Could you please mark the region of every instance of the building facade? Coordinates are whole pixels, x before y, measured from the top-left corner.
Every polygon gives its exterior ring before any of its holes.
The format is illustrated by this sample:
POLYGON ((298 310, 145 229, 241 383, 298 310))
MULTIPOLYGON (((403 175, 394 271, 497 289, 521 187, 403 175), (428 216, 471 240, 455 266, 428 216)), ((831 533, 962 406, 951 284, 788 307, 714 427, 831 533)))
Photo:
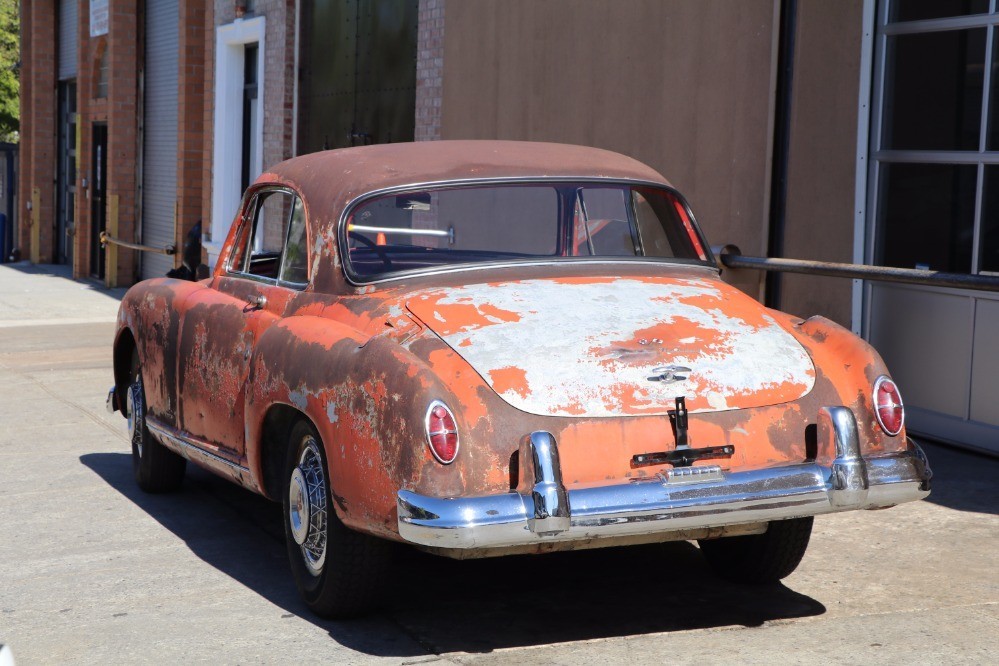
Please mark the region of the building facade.
MULTIPOLYGON (((22 135, 16 243, 31 262, 72 262, 75 274, 122 285, 178 267, 181 256, 161 253, 165 245, 177 247, 199 219, 206 262, 213 265, 245 187, 267 166, 300 153, 367 143, 415 140, 494 138, 583 143, 626 153, 654 166, 686 194, 712 243, 738 245, 743 253, 911 267, 972 274, 999 274, 999 157, 994 126, 996 0, 863 0, 702 0, 548 0, 24 0, 23 7, 22 135), (101 231, 123 243, 99 243, 101 231)), ((999 450, 999 301, 985 292, 726 270, 725 277, 756 297, 797 315, 822 314, 868 337, 881 352, 904 390, 914 430, 995 452, 999 450)))

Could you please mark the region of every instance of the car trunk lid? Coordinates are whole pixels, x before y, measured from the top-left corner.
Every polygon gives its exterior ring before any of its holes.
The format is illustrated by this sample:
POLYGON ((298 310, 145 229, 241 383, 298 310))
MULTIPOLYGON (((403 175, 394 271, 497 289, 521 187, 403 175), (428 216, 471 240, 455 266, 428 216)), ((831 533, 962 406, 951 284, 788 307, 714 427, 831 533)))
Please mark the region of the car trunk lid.
POLYGON ((806 395, 815 383, 815 369, 806 351, 760 304, 718 279, 670 276, 652 277, 586 278, 555 278, 480 284, 427 292, 408 301, 408 309, 464 358, 507 404, 534 415, 566 417, 601 417, 666 414, 678 396, 684 396, 691 413, 760 407, 792 401, 806 395))

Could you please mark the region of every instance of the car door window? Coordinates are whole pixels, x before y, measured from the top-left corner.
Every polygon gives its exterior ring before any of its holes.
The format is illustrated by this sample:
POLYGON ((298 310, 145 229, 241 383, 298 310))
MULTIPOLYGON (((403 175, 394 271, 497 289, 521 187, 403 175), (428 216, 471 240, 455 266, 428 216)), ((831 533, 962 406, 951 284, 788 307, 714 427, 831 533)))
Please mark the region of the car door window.
POLYGON ((250 220, 239 235, 229 269, 259 279, 278 281, 292 285, 305 285, 308 280, 307 238, 304 209, 300 198, 287 190, 264 190, 256 195, 249 208, 250 220))
POLYGON ((280 276, 282 282, 297 284, 304 284, 308 282, 307 238, 304 209, 301 199, 295 197, 292 206, 280 276))

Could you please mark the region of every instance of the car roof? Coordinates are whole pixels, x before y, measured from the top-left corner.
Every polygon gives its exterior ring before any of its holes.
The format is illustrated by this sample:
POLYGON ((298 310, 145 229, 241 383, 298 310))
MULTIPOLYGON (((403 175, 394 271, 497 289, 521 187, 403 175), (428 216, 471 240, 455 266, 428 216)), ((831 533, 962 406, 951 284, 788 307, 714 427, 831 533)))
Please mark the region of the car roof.
POLYGON ((257 182, 282 182, 301 192, 313 214, 338 216, 343 207, 358 196, 375 190, 422 183, 476 179, 545 177, 648 181, 668 185, 663 176, 643 163, 615 152, 589 147, 540 142, 455 140, 384 144, 324 151, 296 157, 278 164, 261 175, 257 182))
POLYGON ((336 293, 343 283, 336 232, 338 220, 346 206, 359 197, 378 190, 420 184, 473 180, 535 178, 601 179, 649 182, 669 186, 668 182, 655 170, 636 160, 607 150, 572 145, 536 142, 457 140, 372 145, 318 152, 296 157, 275 165, 260 176, 254 185, 281 184, 300 192, 306 205, 312 248, 312 281, 317 290, 336 293), (325 255, 332 261, 319 261, 325 255))

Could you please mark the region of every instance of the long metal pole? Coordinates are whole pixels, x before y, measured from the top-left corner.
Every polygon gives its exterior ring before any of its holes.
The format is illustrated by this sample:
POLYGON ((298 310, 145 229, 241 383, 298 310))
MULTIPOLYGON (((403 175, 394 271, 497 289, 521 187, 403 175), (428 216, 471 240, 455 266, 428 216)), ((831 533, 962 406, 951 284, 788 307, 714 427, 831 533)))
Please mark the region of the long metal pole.
POLYGON ((771 258, 744 256, 733 246, 726 246, 715 252, 725 267, 797 273, 803 274, 865 279, 886 282, 894 282, 999 292, 999 276, 951 273, 928 270, 912 269, 780 258, 771 258))

